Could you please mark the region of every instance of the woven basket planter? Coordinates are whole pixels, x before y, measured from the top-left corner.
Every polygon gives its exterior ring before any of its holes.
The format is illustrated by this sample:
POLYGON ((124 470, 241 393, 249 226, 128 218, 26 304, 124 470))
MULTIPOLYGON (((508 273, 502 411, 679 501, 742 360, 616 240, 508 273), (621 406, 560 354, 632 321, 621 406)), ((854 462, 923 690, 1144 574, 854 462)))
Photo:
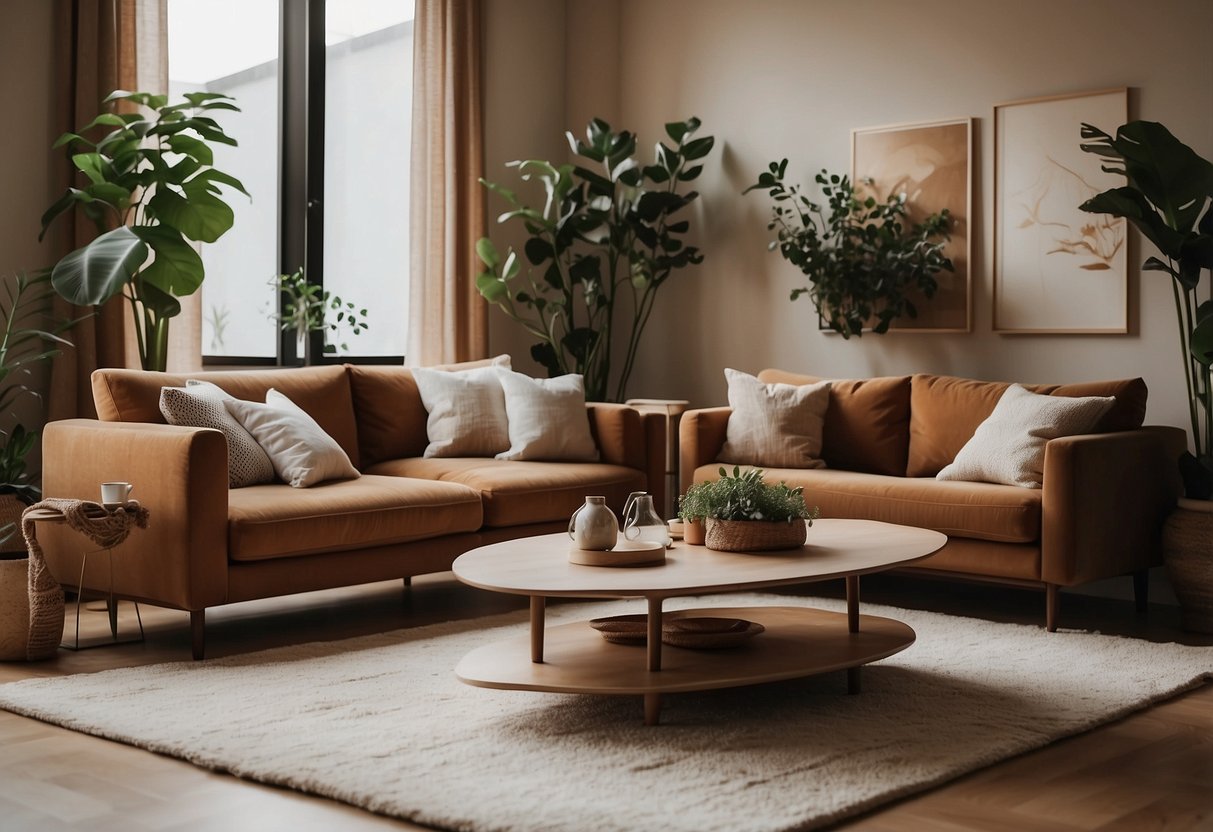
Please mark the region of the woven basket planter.
POLYGON ((1181 499, 1180 506, 1168 517, 1163 530, 1164 555, 1169 579, 1181 604, 1181 620, 1183 629, 1193 632, 1213 633, 1213 501, 1181 499))
POLYGON ((705 544, 708 549, 732 552, 751 552, 793 549, 804 545, 807 535, 807 526, 804 521, 778 522, 739 520, 719 520, 708 518, 706 522, 706 535, 705 544))
MULTIPOLYGON (((0 555, 0 661, 18 661, 47 659, 56 656, 64 625, 64 603, 62 590, 50 574, 40 557, 32 564, 23 536, 19 533, 2 548, 17 550, 0 555)), ((1 495, 0 500, 0 524, 7 522, 5 501, 11 499, 15 505, 16 519, 19 523, 24 504, 10 495, 1 495)))

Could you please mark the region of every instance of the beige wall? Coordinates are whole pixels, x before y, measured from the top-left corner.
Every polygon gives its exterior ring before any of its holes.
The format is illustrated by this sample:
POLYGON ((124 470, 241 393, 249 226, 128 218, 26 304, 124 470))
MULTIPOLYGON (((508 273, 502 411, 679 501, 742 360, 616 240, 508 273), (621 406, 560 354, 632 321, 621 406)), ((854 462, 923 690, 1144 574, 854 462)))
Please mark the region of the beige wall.
MULTIPOLYGON (((1132 116, 1161 121, 1205 156, 1213 156, 1213 56, 1206 44, 1213 27, 1213 4, 1203 0, 1165 0, 1146 6, 1126 0, 1023 0, 1013 3, 958 4, 941 0, 837 2, 822 0, 622 0, 618 29, 569 26, 568 55, 598 51, 605 36, 620 43, 618 106, 622 125, 639 132, 646 149, 659 137, 662 122, 695 114, 719 141, 707 170, 697 184, 703 195, 692 216, 697 241, 707 255, 703 265, 674 278, 662 291, 629 395, 688 398, 698 405, 724 402, 723 366, 753 371, 769 366, 843 377, 930 371, 994 379, 1061 382, 1142 374, 1151 388, 1149 420, 1184 425, 1185 411, 1170 286, 1157 274, 1130 273, 1135 333, 1127 336, 996 336, 990 332, 992 207, 992 104, 1039 95, 1130 86, 1132 116), (977 117, 974 266, 974 327, 971 335, 894 334, 847 340, 817 332, 808 300, 788 301, 800 273, 767 250, 765 194, 739 195, 771 158, 791 157, 790 169, 806 181, 820 167, 848 168, 850 128, 957 116, 977 117)), ((600 62, 568 60, 568 88, 586 95, 565 107, 615 106, 609 83, 602 91, 600 62)), ((585 0, 569 0, 570 20, 586 19, 585 0)), ((529 98, 526 110, 547 122, 560 121, 529 98)), ((532 33, 539 20, 510 23, 532 33)), ((511 322, 494 319, 494 333, 511 322)), ((541 152, 537 145, 516 152, 541 152)))

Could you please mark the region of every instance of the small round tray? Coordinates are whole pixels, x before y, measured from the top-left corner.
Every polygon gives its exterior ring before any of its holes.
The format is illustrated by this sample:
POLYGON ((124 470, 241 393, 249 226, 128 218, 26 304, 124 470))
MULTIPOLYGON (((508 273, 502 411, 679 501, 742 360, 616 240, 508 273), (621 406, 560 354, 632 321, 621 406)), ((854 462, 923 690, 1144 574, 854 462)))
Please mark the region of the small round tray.
MULTIPOLYGON (((765 631, 764 625, 742 619, 706 617, 688 618, 668 618, 663 623, 662 642, 671 646, 693 649, 716 649, 734 646, 765 631)), ((637 614, 593 619, 589 621, 590 626, 601 633, 604 639, 612 643, 642 645, 647 642, 647 615, 637 614)))
POLYGON ((570 548, 568 559, 570 563, 589 566, 614 567, 631 567, 663 565, 666 559, 665 547, 656 542, 634 542, 621 539, 613 549, 605 551, 581 549, 575 546, 570 548))

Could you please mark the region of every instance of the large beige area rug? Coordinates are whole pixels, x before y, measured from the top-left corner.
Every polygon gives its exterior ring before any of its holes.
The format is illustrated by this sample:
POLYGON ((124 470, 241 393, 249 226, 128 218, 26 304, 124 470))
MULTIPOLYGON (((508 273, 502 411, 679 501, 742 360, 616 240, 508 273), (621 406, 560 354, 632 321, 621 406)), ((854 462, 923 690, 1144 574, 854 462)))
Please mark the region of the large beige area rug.
MULTIPOLYGON (((525 632, 524 613, 281 649, 198 663, 184 662, 0 685, 0 707, 50 722, 182 758, 201 766, 317 794, 434 827, 477 832, 508 830, 741 832, 814 828, 1124 715, 1213 677, 1213 650, 1068 631, 1049 635, 1038 628, 866 605, 863 612, 903 619, 917 630, 918 641, 903 653, 864 669, 862 694, 848 697, 843 673, 779 684, 669 697, 660 727, 642 726, 640 698, 593 697, 479 689, 458 683, 451 670, 466 652, 488 640, 525 632)), ((766 595, 732 595, 724 604, 802 604, 842 609, 839 601, 766 595)), ((549 611, 549 622, 636 609, 629 604, 559 606, 549 611)), ((692 598, 668 607, 702 605, 692 598)))

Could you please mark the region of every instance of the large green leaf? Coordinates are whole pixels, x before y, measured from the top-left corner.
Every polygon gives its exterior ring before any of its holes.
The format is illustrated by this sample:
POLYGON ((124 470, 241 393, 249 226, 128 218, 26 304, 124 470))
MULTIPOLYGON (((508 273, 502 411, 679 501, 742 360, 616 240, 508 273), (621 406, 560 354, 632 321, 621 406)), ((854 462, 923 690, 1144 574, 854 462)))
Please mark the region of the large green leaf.
POLYGON ((1103 213, 1128 219, 1169 258, 1179 260, 1184 239, 1183 234, 1169 227, 1163 217, 1157 213, 1142 193, 1131 187, 1125 186, 1100 193, 1080 205, 1080 210, 1093 213, 1103 213))
POLYGON ((1126 174, 1131 182, 1155 205, 1161 210, 1171 226, 1181 231, 1191 230, 1204 207, 1206 199, 1213 195, 1213 165, 1177 139, 1167 128, 1157 122, 1133 121, 1119 128, 1114 144, 1124 161, 1126 174))
POLYGON ((179 297, 191 294, 201 285, 204 275, 204 267, 200 256, 194 248, 182 238, 181 233, 164 225, 154 226, 139 226, 132 229, 135 234, 153 250, 155 257, 142 271, 140 276, 143 281, 156 287, 165 293, 179 297))
POLYGON ((52 270, 52 285, 59 294, 74 304, 84 306, 101 304, 120 293, 130 278, 147 259, 148 246, 127 227, 121 227, 97 237, 88 244, 64 257, 52 270))
POLYGON ((231 227, 234 221, 233 211, 223 200, 215 196, 207 189, 206 182, 195 179, 182 185, 183 195, 166 188, 158 190, 148 204, 160 222, 178 230, 190 239, 208 243, 215 242, 231 227))

